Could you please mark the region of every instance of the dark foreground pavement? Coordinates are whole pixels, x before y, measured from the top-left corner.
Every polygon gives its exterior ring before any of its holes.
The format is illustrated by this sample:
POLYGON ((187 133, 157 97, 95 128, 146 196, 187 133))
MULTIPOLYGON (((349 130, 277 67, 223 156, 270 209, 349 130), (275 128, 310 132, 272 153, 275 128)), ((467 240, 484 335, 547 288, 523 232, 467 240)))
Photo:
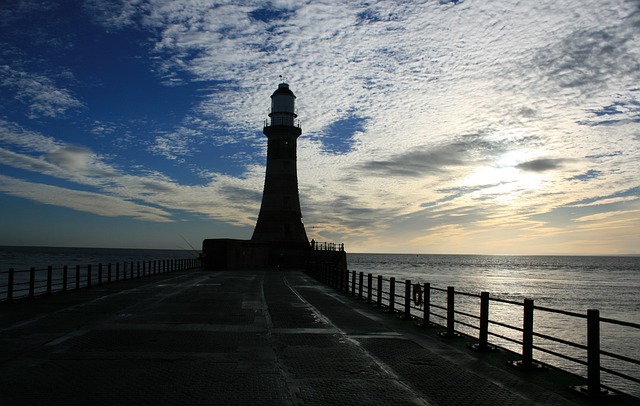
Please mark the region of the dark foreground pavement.
POLYGON ((5 405, 190 404, 314 404, 323 405, 346 404, 521 405, 569 405, 582 400, 570 396, 564 384, 544 388, 527 374, 512 372, 483 361, 431 334, 422 334, 409 322, 404 322, 323 285, 300 271, 203 271, 178 272, 0 306, 0 404, 5 405))

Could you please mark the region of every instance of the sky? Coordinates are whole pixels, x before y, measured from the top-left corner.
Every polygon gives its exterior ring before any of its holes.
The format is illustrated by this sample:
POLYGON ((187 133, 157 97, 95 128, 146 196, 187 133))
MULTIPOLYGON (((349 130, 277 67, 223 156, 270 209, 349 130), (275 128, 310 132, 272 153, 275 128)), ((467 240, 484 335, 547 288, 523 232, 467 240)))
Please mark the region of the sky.
POLYGON ((543 0, 315 1, 93 0, 61 1, 3 0, 0 5, 0 245, 14 245, 199 249, 204 238, 250 239, 260 207, 266 164, 266 138, 261 132, 270 107, 270 96, 284 77, 297 97, 295 106, 304 131, 298 142, 298 179, 303 221, 310 240, 344 243, 348 252, 375 253, 640 255, 640 0, 543 0))

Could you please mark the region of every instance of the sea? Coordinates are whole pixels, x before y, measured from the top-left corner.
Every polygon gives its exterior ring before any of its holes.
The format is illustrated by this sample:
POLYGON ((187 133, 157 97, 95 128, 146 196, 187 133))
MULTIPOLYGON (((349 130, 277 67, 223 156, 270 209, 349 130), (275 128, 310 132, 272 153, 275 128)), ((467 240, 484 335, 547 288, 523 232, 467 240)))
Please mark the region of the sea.
MULTIPOLYGON (((469 295, 456 295, 456 311, 479 315, 479 299, 475 296, 488 291, 491 297, 519 303, 525 299, 532 299, 536 307, 534 315, 534 331, 586 346, 586 319, 543 310, 552 309, 583 315, 590 309, 598 309, 601 317, 626 322, 632 326, 623 326, 601 323, 601 349, 635 359, 640 358, 640 329, 633 325, 640 325, 640 256, 516 256, 470 255, 392 254, 366 254, 348 253, 347 258, 349 270, 384 277, 386 289, 389 278, 394 277, 397 285, 396 293, 403 296, 405 280, 410 280, 412 284, 430 282, 432 289, 432 311, 444 315, 445 311, 435 306, 446 306, 446 288, 452 286, 455 290, 469 295)), ((41 247, 0 247, 0 290, 5 283, 5 275, 9 268, 21 269, 69 266, 170 259, 195 258, 199 252, 191 250, 169 250, 41 247)), ((490 320, 521 328, 523 306, 491 301, 490 320)), ((556 366, 586 376, 585 366, 534 349, 534 358, 550 365, 556 366)), ((535 337, 534 345, 583 360, 587 357, 584 350, 535 337)), ((640 385, 603 372, 602 379, 605 384, 640 398, 640 385)), ((619 371, 636 379, 640 379, 640 366, 603 356, 602 365, 619 371)), ((523 333, 498 325, 490 324, 489 332, 520 340, 523 333)), ((517 343, 490 335, 489 342, 518 353, 521 349, 517 343)), ((477 330, 458 324, 456 329, 471 336, 477 335, 477 330)), ((462 317, 461 319, 477 325, 477 320, 462 317)), ((444 320, 433 317, 432 321, 445 324, 444 320)), ((412 311, 419 316, 421 310, 417 308, 412 311)))

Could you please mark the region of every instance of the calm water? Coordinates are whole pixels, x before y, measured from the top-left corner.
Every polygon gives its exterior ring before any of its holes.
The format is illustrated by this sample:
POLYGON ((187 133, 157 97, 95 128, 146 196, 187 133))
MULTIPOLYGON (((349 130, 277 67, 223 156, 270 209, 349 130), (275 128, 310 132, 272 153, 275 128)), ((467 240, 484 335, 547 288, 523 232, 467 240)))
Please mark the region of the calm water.
MULTIPOLYGON (((432 287, 443 288, 454 286, 457 291, 478 294, 483 291, 489 292, 491 296, 520 302, 525 298, 534 299, 535 305, 585 314, 587 309, 598 309, 603 317, 640 324, 640 257, 530 256, 426 255, 390 254, 348 254, 349 270, 397 278, 397 294, 401 295, 404 288, 401 282, 409 278, 414 283, 430 282, 432 287)), ((14 247, 0 247, 0 276, 10 268, 20 269, 70 266, 91 264, 170 259, 195 258, 198 252, 179 250, 14 247)), ((586 345, 586 320, 536 310, 534 319, 535 331, 586 345)), ((616 327, 603 324, 601 328, 601 349, 636 358, 640 353, 640 330, 616 327)), ((490 318, 516 326, 521 326, 522 307, 491 303, 490 318)), ((533 357, 584 375, 584 367, 546 355, 536 350, 533 357)), ((582 351, 536 338, 534 344, 582 359, 586 357, 582 351)), ((603 358, 602 364, 640 379, 640 368, 603 358)), ((640 397, 640 385, 623 383, 603 373, 603 382, 640 397)), ((478 315, 479 302, 476 298, 456 297, 456 309, 478 315)), ((489 331, 519 339, 518 333, 491 325, 489 331)), ((490 342, 519 352, 520 348, 510 342, 490 337, 490 342)), ((445 305, 444 293, 432 293, 432 302, 445 305)), ((466 333, 476 335, 475 331, 456 326, 466 333)))
POLYGON ((36 247, 14 247, 0 246, 0 272, 6 271, 10 268, 21 270, 33 267, 37 269, 44 269, 48 266, 59 268, 65 265, 71 267, 77 265, 91 265, 123 262, 153 260, 196 258, 198 253, 190 250, 170 250, 136 249, 86 248, 36 247))
POLYGON ((585 313, 587 309, 599 309, 601 316, 640 323, 640 257, 538 256, 432 255, 348 254, 349 269, 403 280, 410 279, 414 282, 428 282, 437 287, 453 286, 458 290, 470 293, 490 292, 492 296, 513 300, 534 299, 538 305, 585 313))

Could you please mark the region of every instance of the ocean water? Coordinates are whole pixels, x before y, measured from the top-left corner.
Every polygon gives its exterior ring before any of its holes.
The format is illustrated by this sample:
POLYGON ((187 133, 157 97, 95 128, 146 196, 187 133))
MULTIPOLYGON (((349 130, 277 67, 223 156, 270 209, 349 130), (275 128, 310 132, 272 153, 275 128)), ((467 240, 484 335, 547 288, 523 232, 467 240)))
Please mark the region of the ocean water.
POLYGON ((519 256, 463 255, 357 254, 348 254, 348 270, 392 277, 398 280, 411 279, 413 284, 427 282, 442 288, 453 285, 457 290, 472 293, 488 292, 493 296, 513 300, 533 299, 536 305, 552 307, 571 311, 584 312, 588 309, 600 309, 600 316, 640 323, 640 257, 624 256, 609 257, 605 256, 519 256))
POLYGON ((22 247, 0 246, 0 272, 6 271, 10 268, 17 270, 24 270, 34 267, 38 269, 45 269, 48 265, 58 269, 66 265, 70 267, 81 266, 112 263, 135 262, 140 261, 197 258, 199 252, 190 250, 172 250, 138 249, 96 248, 41 247, 22 247))
MULTIPOLYGON (((456 292, 475 294, 485 291, 492 297, 521 302, 526 298, 533 299, 536 306, 584 314, 589 309, 598 309, 601 317, 640 324, 640 257, 568 256, 507 256, 451 255, 369 254, 348 254, 348 268, 352 271, 381 275, 386 279, 396 277, 396 295, 404 295, 404 280, 411 280, 412 284, 429 282, 433 288, 445 289, 449 286, 455 287, 456 292)), ((0 247, 0 286, 6 285, 6 271, 10 268, 21 269, 54 267, 59 270, 64 264, 70 267, 102 264, 156 260, 194 258, 199 253, 189 250, 167 250, 23 247, 0 247)), ((534 314, 534 331, 580 344, 586 345, 586 319, 537 310, 534 314)), ((640 329, 601 323, 601 349, 637 359, 640 353, 640 329)), ((520 327, 522 322, 522 307, 491 301, 490 319, 520 327)), ((585 367, 535 350, 534 359, 586 376, 585 367)), ((533 344, 586 361, 586 351, 535 337, 533 344)), ((603 383, 640 398, 640 385, 602 373, 603 383)), ((602 357, 602 365, 640 379, 640 366, 602 357)), ((456 310, 479 315, 479 298, 456 294, 456 310)), ((522 333, 491 324, 489 331, 521 340, 522 333)), ((490 335, 489 342, 520 353, 521 348, 511 342, 490 335)), ((446 293, 434 289, 432 296, 432 304, 446 305, 446 293)), ((457 329, 472 336, 477 335, 477 331, 457 324, 457 329)), ((432 311, 444 315, 444 311, 432 307, 432 311)), ((476 326, 478 321, 461 318, 476 326)), ((432 318, 436 323, 445 324, 444 320, 432 318)), ((414 309, 415 314, 420 315, 420 309, 414 309)))

